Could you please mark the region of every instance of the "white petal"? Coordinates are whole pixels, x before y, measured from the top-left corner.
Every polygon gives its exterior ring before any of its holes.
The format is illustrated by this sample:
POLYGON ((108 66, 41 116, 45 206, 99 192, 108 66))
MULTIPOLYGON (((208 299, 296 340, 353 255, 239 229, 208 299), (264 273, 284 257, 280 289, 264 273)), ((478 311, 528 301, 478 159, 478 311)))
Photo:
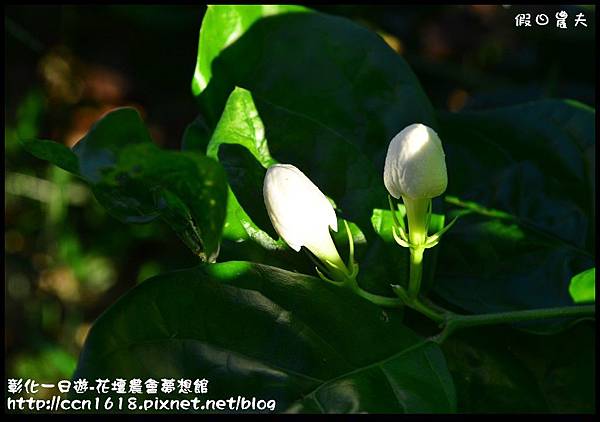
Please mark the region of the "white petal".
POLYGON ((309 245, 313 246, 322 243, 323 239, 330 236, 328 231, 330 227, 337 231, 337 220, 335 212, 331 204, 325 196, 312 181, 293 165, 285 164, 276 164, 268 169, 264 180, 263 193, 265 204, 270 218, 276 231, 292 249, 299 251, 301 246, 309 245))
POLYGON ((447 188, 447 173, 445 161, 445 156, 440 139, 434 130, 422 124, 414 124, 405 128, 392 139, 389 145, 384 168, 384 184, 391 195, 396 198, 403 196, 414 198, 431 198, 441 195, 447 188))
POLYGON ((276 231, 291 248, 298 252, 303 245, 324 262, 329 261, 340 266, 344 265, 334 244, 329 233, 329 227, 337 231, 337 219, 332 205, 315 184, 299 170, 290 164, 277 164, 268 168, 263 187, 263 194, 267 211, 276 231))

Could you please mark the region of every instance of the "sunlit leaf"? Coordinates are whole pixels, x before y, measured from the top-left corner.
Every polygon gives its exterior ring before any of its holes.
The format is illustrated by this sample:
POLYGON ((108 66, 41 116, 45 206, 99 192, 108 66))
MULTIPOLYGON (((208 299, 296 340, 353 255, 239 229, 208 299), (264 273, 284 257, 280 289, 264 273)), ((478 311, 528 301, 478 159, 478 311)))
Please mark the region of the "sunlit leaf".
POLYGON ((292 12, 308 12, 309 10, 301 6, 293 5, 246 5, 242 6, 230 5, 208 5, 200 31, 199 42, 201 48, 198 53, 197 62, 192 83, 192 91, 194 95, 198 95, 206 88, 212 77, 212 62, 220 53, 224 49, 241 37, 255 22, 263 17, 292 12))
POLYGON ((575 275, 571 280, 569 288, 569 292, 574 302, 578 303, 585 302, 595 302, 595 267, 594 267, 575 275))

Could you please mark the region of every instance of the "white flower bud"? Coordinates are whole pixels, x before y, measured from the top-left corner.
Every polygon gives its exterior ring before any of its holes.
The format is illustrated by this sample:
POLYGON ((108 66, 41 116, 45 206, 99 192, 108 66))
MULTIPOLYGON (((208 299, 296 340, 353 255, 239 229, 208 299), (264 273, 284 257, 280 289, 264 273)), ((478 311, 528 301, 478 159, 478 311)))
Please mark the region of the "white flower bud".
POLYGON ((402 196, 414 199, 422 199, 433 198, 440 195, 447 189, 447 173, 444 153, 441 142, 435 131, 423 124, 412 124, 401 131, 390 142, 386 158, 384 170, 384 184, 391 195, 397 199, 402 196))
POLYGON ((329 232, 330 227, 337 232, 337 221, 335 212, 330 202, 314 183, 298 169, 294 165, 284 164, 275 164, 268 169, 264 180, 263 191, 265 205, 269 216, 274 227, 277 232, 291 248, 298 252, 303 245, 323 262, 329 261, 337 265, 343 264, 329 232))

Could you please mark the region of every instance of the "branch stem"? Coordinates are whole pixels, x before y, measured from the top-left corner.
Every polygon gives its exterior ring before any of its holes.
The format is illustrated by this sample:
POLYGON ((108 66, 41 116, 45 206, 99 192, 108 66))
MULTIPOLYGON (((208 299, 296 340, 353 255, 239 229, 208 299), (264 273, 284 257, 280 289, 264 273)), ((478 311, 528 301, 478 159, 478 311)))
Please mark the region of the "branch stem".
POLYGON ((432 338, 435 341, 441 343, 456 330, 470 327, 487 325, 500 324, 557 318, 595 316, 595 305, 581 305, 579 306, 574 306, 526 310, 475 315, 466 315, 448 314, 443 325, 444 328, 441 333, 432 338))

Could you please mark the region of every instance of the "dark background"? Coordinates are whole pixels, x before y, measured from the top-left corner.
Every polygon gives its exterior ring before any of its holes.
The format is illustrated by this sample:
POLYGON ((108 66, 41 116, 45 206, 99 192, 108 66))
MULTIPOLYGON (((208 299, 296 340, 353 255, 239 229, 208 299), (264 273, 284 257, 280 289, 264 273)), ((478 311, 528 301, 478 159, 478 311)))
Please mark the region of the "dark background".
MULTIPOLYGON (((110 6, 12 6, 5 8, 5 344, 7 376, 51 382, 70 377, 89 326, 102 311, 128 289, 156 273, 195 265, 196 259, 169 229, 160 223, 136 226, 122 224, 106 214, 83 184, 69 174, 29 155, 19 147, 19 138, 47 138, 72 146, 103 113, 117 106, 132 105, 140 110, 156 142, 167 148, 178 148, 184 129, 198 114, 190 88, 195 65, 198 33, 205 6, 110 6)), ((484 109, 545 98, 570 98, 595 106, 595 10, 593 6, 368 6, 317 6, 324 12, 345 16, 379 33, 396 52, 407 60, 436 108, 456 112, 467 109, 484 109), (532 27, 516 28, 514 17, 519 13, 532 13, 532 27), (554 15, 559 10, 568 11, 568 29, 556 29, 554 15), (538 28, 533 19, 538 12, 550 16, 550 24, 538 28), (574 16, 583 12, 589 26, 573 28, 574 16)))

